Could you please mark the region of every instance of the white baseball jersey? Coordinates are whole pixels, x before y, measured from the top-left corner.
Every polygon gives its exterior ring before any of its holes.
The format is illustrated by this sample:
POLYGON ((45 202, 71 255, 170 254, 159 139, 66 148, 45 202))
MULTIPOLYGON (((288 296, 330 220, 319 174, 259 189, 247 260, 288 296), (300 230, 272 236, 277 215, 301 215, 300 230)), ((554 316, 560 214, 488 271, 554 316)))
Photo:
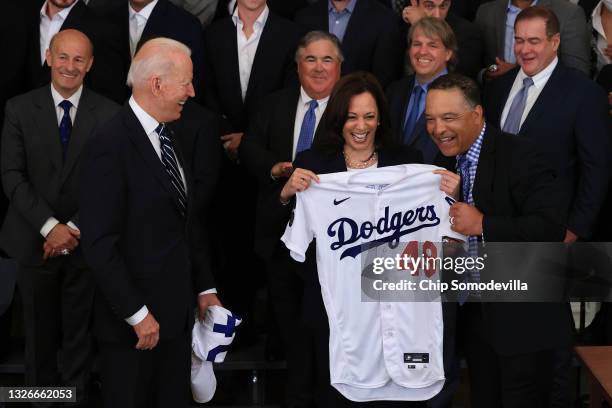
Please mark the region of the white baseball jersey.
POLYGON ((318 275, 330 327, 329 350, 331 384, 345 397, 354 401, 393 400, 426 400, 436 395, 444 385, 442 308, 440 302, 363 302, 361 296, 362 252, 369 248, 392 241, 440 242, 444 235, 465 241, 465 237, 452 231, 450 227, 448 212, 453 201, 439 189, 441 176, 433 173, 437 166, 409 164, 359 171, 320 175, 320 184, 314 183, 305 191, 297 194, 295 210, 282 239, 296 261, 303 262, 310 242, 315 238, 318 275))

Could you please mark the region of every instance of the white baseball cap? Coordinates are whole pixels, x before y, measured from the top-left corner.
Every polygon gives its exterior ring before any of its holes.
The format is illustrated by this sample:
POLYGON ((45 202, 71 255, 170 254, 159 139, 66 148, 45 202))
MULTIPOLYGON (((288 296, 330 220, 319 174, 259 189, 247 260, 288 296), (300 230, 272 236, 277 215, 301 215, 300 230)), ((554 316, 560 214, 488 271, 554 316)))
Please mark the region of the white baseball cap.
POLYGON ((216 390, 216 379, 213 369, 213 362, 218 363, 224 361, 227 351, 235 336, 236 328, 243 320, 223 307, 214 305, 208 308, 205 319, 201 321, 196 319, 192 333, 192 350, 191 383, 192 394, 195 401, 199 403, 205 403, 212 399, 216 390))

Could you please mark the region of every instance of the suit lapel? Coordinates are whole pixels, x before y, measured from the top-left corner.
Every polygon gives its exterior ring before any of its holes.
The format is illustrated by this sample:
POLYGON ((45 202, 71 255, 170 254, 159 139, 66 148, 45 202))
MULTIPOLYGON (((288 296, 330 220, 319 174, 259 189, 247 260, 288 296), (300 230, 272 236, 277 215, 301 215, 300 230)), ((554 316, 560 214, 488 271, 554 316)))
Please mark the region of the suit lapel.
POLYGON ((177 199, 176 194, 170 180, 170 178, 144 130, 129 105, 126 105, 125 110, 124 122, 129 129, 127 133, 143 160, 150 169, 153 175, 169 195, 169 198, 173 200, 176 205, 177 199))
POLYGON ((31 51, 29 54, 29 63, 31 80, 31 84, 35 84, 38 80, 40 76, 40 72, 43 70, 42 66, 40 50, 40 14, 37 20, 37 24, 33 27, 31 32, 32 37, 31 48, 30 46, 31 51))
POLYGON ((350 16, 342 42, 342 46, 343 50, 359 49, 361 41, 361 32, 365 29, 364 22, 365 21, 367 26, 368 14, 367 5, 364 0, 360 0, 355 3, 352 15, 350 16))
POLYGON ((37 111, 32 118, 39 130, 39 133, 43 139, 44 144, 46 145, 50 160, 54 167, 59 170, 62 169, 63 160, 62 155, 62 149, 60 139, 58 122, 53 99, 51 95, 50 87, 47 86, 39 90, 35 103, 37 111))
MULTIPOLYGON (((294 140, 293 139, 295 123, 297 112, 297 105, 300 100, 300 87, 294 87, 290 93, 288 93, 286 100, 283 101, 286 108, 286 113, 272 120, 279 120, 279 129, 284 130, 286 129, 287 134, 279 134, 279 150, 281 153, 281 157, 292 158, 294 140)), ((317 133, 317 129, 315 129, 315 133, 313 136, 313 143, 317 133)))
POLYGON ((406 116, 409 103, 412 93, 414 89, 415 76, 413 74, 406 85, 407 85, 405 92, 402 92, 402 99, 400 117, 401 117, 400 130, 400 135, 403 139, 404 126, 406 121, 406 116))
POLYGON ((78 2, 70 11, 66 18, 66 19, 62 25, 61 30, 73 28, 78 29, 79 27, 78 21, 79 22, 83 21, 83 17, 86 11, 86 6, 83 2, 78 2))
POLYGON ((495 149, 497 133, 488 123, 484 137, 480 155, 478 161, 477 169, 472 192, 474 200, 476 206, 481 209, 489 207, 488 199, 492 196, 494 176, 495 176, 495 149))
POLYGON ((62 169, 61 178, 61 182, 63 183, 72 170, 80 154, 85 143, 90 136, 96 121, 93 112, 95 107, 90 100, 90 95, 86 88, 83 88, 83 92, 80 99, 71 134, 65 161, 62 169))
MULTIPOLYGON (((494 11, 495 28, 496 42, 497 46, 497 50, 505 50, 505 32, 506 22, 507 2, 503 2, 498 2, 497 6, 494 11)), ((503 59, 503 55, 499 56, 503 59)))
POLYGON ((429 138, 429 135, 427 134, 425 122, 426 122, 425 112, 423 112, 418 119, 415 125, 414 131, 410 141, 409 146, 416 146, 422 139, 429 138))
POLYGON ((347 168, 345 160, 343 155, 340 151, 340 153, 335 155, 334 156, 333 160, 329 162, 329 171, 330 173, 341 172, 347 171, 347 168))
POLYGON ((120 32, 119 37, 121 38, 120 51, 122 57, 127 63, 127 67, 129 67, 131 60, 130 40, 129 21, 130 20, 129 13, 129 7, 126 1, 126 4, 119 8, 117 14, 118 28, 120 32))
MULTIPOLYGON (((153 36, 153 32, 157 36, 165 30, 160 30, 160 28, 164 27, 164 18, 167 5, 163 0, 159 0, 153 9, 150 15, 144 28, 140 39, 137 46, 137 49, 145 42, 153 36)), ((128 21, 129 19, 129 12, 128 14, 128 21)))
POLYGON ((275 37, 275 22, 274 15, 270 12, 262 31, 253 62, 250 75, 246 93, 245 96, 245 105, 250 97, 255 91, 260 74, 260 71, 264 71, 268 62, 274 58, 273 53, 274 46, 273 42, 275 37))
MULTIPOLYGON (((171 139, 176 158, 180 167, 183 171, 185 185, 186 189, 186 195, 187 201, 186 206, 188 207, 190 202, 189 198, 191 192, 193 195, 193 181, 191 177, 191 172, 187 170, 185 157, 181 148, 181 144, 177 142, 177 136, 175 132, 172 127, 172 124, 165 125, 170 139, 171 139)), ((178 209, 180 209, 180 205, 177 193, 171 185, 172 189, 172 196, 178 209)))
POLYGON ((565 87, 563 85, 563 74, 562 67, 559 61, 551 76, 529 112, 519 132, 520 135, 528 131, 531 126, 536 123, 539 117, 545 112, 550 112, 558 101, 562 101, 565 87))
POLYGON ((314 11, 315 18, 314 25, 313 29, 322 31, 329 32, 329 28, 328 5, 328 0, 321 0, 314 4, 316 8, 314 11))
POLYGON ((227 83, 228 87, 225 91, 232 95, 232 99, 236 101, 236 104, 243 105, 239 68, 237 38, 237 27, 233 24, 233 19, 230 17, 225 19, 225 23, 219 39, 226 39, 226 46, 224 46, 222 53, 225 53, 227 60, 222 62, 228 79, 227 83))
POLYGON ((507 74, 495 80, 490 86, 493 86, 492 97, 487 101, 492 105, 487 107, 487 118, 497 129, 502 127, 500 122, 504 107, 510 94, 512 87, 520 68, 516 68, 507 74))

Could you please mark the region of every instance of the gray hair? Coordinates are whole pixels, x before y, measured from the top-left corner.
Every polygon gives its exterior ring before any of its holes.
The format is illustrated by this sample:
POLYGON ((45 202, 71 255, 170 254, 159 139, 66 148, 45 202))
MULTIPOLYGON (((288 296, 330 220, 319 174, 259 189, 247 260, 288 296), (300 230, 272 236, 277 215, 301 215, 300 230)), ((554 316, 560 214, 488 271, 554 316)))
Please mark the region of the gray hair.
POLYGON ((181 52, 190 57, 192 51, 184 44, 175 40, 163 37, 159 37, 146 41, 135 55, 130 66, 127 77, 127 85, 131 87, 145 83, 154 75, 163 75, 171 71, 175 64, 173 58, 169 55, 176 52, 181 52), (152 53, 145 58, 141 56, 140 50, 145 47, 154 47, 157 51, 152 53))
POLYGON ((339 39, 333 34, 328 32, 315 30, 317 31, 311 31, 304 35, 300 40, 297 46, 295 54, 295 60, 297 64, 301 55, 302 51, 312 43, 318 41, 324 40, 328 41, 333 44, 334 48, 335 48, 337 57, 340 63, 344 62, 344 57, 341 50, 341 45, 339 39))

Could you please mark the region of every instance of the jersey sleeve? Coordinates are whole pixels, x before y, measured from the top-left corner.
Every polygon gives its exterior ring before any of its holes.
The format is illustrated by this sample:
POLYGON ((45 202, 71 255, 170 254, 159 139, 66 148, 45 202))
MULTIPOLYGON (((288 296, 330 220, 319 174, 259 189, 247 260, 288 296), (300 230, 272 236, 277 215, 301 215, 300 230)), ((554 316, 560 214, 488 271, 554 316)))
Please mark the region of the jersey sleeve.
POLYGON ((281 239, 289 250, 292 258, 299 262, 305 262, 305 255, 309 245, 313 238, 313 233, 311 221, 308 214, 307 203, 303 193, 296 194, 296 205, 291 215, 283 235, 281 239))

